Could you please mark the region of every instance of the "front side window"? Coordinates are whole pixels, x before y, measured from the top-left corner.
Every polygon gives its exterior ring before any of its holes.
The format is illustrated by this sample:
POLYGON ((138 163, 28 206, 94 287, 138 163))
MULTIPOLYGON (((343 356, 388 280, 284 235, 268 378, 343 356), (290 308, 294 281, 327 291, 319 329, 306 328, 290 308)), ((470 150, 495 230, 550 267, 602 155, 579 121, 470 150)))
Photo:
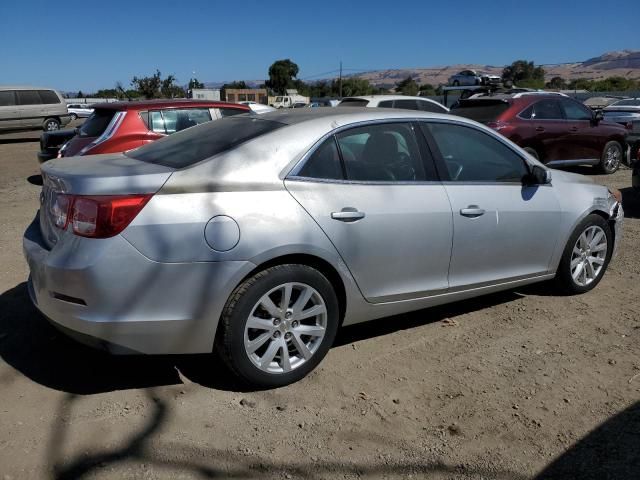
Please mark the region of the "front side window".
POLYGON ((443 107, 433 102, 425 101, 418 101, 419 110, 428 112, 437 113, 448 113, 446 109, 443 107))
POLYGON ((574 101, 567 99, 562 99, 562 106, 564 110, 565 116, 567 120, 591 120, 592 116, 591 111, 584 107, 580 104, 574 101))
POLYGON ((529 172, 524 160, 504 144, 486 133, 471 127, 447 123, 431 123, 421 122, 421 126, 427 135, 432 137, 444 161, 450 181, 459 182, 522 182, 523 177, 529 172))
POLYGON ((15 93, 17 93, 18 101, 18 105, 38 105, 42 103, 37 91, 35 90, 19 90, 15 93))
POLYGON ((341 132, 336 135, 348 180, 359 181, 406 182, 426 180, 425 170, 413 127, 410 123, 385 123, 365 126, 351 129, 341 132))
POLYGON ((537 102, 534 106, 534 112, 532 118, 539 120, 563 120, 563 114, 560 105, 558 101, 553 99, 547 99, 537 102))
POLYGON ((394 108, 404 109, 417 110, 418 110, 417 100, 396 100, 394 104, 394 108))

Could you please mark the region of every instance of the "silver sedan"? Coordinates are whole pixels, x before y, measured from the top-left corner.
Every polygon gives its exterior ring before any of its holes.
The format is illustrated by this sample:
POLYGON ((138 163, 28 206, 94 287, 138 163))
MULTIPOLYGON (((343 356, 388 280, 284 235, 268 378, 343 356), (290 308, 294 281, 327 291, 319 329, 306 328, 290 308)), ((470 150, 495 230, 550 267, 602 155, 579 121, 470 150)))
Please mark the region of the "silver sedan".
POLYGON ((472 121, 447 115, 387 109, 289 109, 257 116, 242 115, 202 124, 127 153, 51 160, 41 167, 44 181, 39 214, 24 234, 24 251, 30 267, 29 292, 34 303, 53 324, 81 341, 118 353, 160 354, 218 352, 234 372, 252 385, 276 387, 301 379, 326 356, 339 327, 552 279, 562 292, 577 294, 593 289, 602 278, 618 242, 623 215, 619 194, 578 175, 549 169, 494 131, 472 121))

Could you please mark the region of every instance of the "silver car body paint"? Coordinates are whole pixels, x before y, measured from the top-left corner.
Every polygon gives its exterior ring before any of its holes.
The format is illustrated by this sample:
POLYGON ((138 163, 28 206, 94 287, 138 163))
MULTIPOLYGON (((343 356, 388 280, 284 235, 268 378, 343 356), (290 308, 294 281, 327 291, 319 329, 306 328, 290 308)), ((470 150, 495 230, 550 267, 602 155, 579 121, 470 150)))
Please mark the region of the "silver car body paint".
POLYGON ((551 184, 532 187, 512 184, 492 185, 463 185, 436 181, 411 184, 372 184, 343 181, 309 181, 290 174, 314 147, 336 129, 382 121, 448 121, 480 129, 518 152, 529 164, 547 168, 490 129, 466 119, 412 111, 343 108, 336 109, 305 109, 268 113, 260 117, 282 122, 288 125, 182 170, 142 162, 121 154, 57 159, 42 165, 44 182, 40 215, 25 233, 23 247, 31 272, 29 291, 36 306, 56 325, 96 341, 115 352, 168 353, 198 353, 211 351, 224 304, 241 280, 267 262, 314 260, 331 266, 341 280, 345 299, 344 325, 428 307, 552 278, 570 234, 583 217, 596 210, 615 223, 616 237, 622 220, 620 208, 604 188, 576 175, 553 170, 551 184), (82 238, 52 227, 47 212, 52 191, 90 195, 156 193, 121 235, 105 239, 82 238), (350 223, 332 220, 331 214, 349 206, 366 212, 366 218, 350 223), (480 219, 461 218, 456 210, 478 203, 491 212, 480 219), (209 231, 215 218, 233 219, 218 237, 209 231))

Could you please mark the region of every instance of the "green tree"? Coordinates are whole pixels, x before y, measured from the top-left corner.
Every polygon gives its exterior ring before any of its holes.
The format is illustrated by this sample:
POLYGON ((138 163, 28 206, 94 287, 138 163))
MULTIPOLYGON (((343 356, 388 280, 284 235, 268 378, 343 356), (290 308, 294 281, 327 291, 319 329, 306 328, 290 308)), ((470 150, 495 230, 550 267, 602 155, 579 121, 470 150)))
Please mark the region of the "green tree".
POLYGON ((81 90, 77 92, 77 94, 76 98, 84 98, 85 96, 81 90))
POLYGON ((291 88, 294 84, 293 80, 297 75, 299 71, 298 65, 293 62, 289 59, 275 61, 269 68, 268 74, 270 79, 266 82, 266 86, 278 94, 285 94, 287 88, 291 88))
POLYGON ((172 74, 163 79, 159 70, 156 70, 156 73, 151 76, 143 77, 134 76, 130 84, 146 99, 163 98, 169 98, 184 97, 185 95, 184 89, 176 84, 176 79, 172 74))
POLYGON ((555 89, 565 89, 567 86, 565 80, 558 76, 554 76, 549 82, 547 82, 545 86, 548 88, 555 89))
POLYGON ((418 94, 419 88, 418 84, 413 80, 411 76, 407 77, 407 78, 396 84, 396 90, 404 95, 414 96, 418 94))
POLYGON ((205 88, 204 84, 200 82, 195 78, 191 78, 188 85, 188 90, 199 89, 205 88))
POLYGON ((536 67, 534 63, 524 60, 517 60, 510 65, 504 68, 502 76, 503 81, 512 81, 516 86, 528 88, 543 88, 545 71, 542 67, 536 67))
POLYGON ((421 84, 419 88, 419 92, 422 94, 429 96, 434 96, 436 95, 436 91, 432 84, 421 84))

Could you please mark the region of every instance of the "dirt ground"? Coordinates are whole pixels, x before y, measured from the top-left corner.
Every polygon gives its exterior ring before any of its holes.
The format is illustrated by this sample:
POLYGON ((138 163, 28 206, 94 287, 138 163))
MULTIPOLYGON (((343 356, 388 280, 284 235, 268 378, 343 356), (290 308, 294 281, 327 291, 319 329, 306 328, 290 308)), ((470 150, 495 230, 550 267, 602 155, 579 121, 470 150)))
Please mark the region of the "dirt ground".
POLYGON ((343 329, 327 357, 312 375, 295 385, 272 391, 243 391, 214 358, 207 356, 153 357, 113 357, 79 345, 56 332, 31 306, 26 291, 27 268, 21 250, 21 235, 38 207, 39 188, 27 181, 40 170, 36 159, 38 132, 0 137, 0 480, 62 478, 172 478, 290 478, 576 479, 640 479, 640 317, 640 198, 630 190, 630 171, 626 168, 611 176, 597 176, 588 168, 579 170, 599 182, 622 189, 627 216, 619 252, 598 288, 584 296, 562 297, 539 285, 343 329))

